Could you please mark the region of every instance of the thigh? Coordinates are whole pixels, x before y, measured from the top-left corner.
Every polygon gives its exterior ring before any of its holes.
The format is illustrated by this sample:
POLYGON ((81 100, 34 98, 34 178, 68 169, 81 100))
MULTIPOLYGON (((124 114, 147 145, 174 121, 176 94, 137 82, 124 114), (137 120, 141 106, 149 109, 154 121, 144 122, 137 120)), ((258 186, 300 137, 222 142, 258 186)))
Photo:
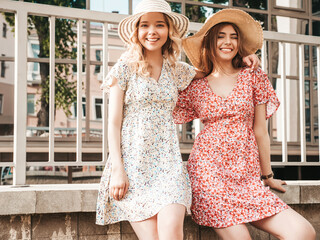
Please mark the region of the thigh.
POLYGON ((180 239, 183 235, 183 226, 186 209, 187 208, 183 205, 179 204, 171 204, 167 206, 163 208, 162 208, 158 214, 158 230, 160 239, 180 239))
POLYGON ((130 222, 131 225, 139 240, 158 240, 157 223, 157 215, 145 220, 137 222, 130 222))
POLYGON ((315 232, 313 228, 309 222, 303 217, 292 209, 290 208, 279 213, 267 218, 250 223, 256 227, 269 233, 280 239, 300 240, 302 239, 307 240, 311 240, 315 239, 315 232))
POLYGON ((245 240, 251 240, 250 234, 245 224, 238 224, 240 225, 235 225, 230 227, 222 228, 216 228, 214 229, 215 231, 219 236, 222 240, 240 240, 238 239, 245 240))

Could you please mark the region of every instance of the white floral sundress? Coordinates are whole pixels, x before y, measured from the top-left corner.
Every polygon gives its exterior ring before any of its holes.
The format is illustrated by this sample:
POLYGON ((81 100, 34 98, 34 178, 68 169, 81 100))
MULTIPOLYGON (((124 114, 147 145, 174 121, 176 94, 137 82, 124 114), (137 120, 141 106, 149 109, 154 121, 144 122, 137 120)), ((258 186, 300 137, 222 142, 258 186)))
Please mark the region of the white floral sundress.
POLYGON ((116 77, 119 87, 125 91, 122 128, 121 133, 121 151, 123 162, 129 181, 129 189, 123 200, 117 201, 109 196, 109 186, 111 167, 111 162, 109 158, 101 178, 97 202, 96 217, 96 224, 104 225, 126 220, 132 222, 145 220, 157 214, 165 206, 175 203, 181 204, 189 208, 191 204, 191 189, 188 175, 185 167, 182 162, 176 129, 172 115, 178 96, 178 92, 186 88, 195 75, 194 67, 179 61, 174 71, 168 61, 164 59, 160 76, 158 81, 151 78, 147 79, 139 76, 130 70, 127 62, 119 60, 106 77, 103 88, 107 89, 116 77))

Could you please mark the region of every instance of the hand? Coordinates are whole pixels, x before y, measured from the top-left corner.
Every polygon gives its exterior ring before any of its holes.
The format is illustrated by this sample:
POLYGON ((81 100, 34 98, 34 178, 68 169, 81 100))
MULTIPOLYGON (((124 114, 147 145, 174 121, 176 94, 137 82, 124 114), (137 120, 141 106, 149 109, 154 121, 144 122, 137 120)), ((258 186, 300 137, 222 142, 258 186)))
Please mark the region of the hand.
POLYGON ((285 181, 280 180, 280 179, 269 178, 264 180, 263 181, 265 185, 270 187, 271 188, 280 192, 286 192, 286 189, 281 186, 283 185, 287 185, 285 181))
POLYGON ((116 169, 112 169, 110 184, 109 188, 110 196, 114 198, 114 199, 118 201, 122 199, 128 191, 129 183, 127 175, 123 167, 116 169))
POLYGON ((252 54, 250 55, 249 55, 245 57, 242 58, 244 59, 242 59, 245 64, 249 67, 250 67, 255 70, 256 69, 260 66, 260 60, 257 56, 256 54, 252 54))

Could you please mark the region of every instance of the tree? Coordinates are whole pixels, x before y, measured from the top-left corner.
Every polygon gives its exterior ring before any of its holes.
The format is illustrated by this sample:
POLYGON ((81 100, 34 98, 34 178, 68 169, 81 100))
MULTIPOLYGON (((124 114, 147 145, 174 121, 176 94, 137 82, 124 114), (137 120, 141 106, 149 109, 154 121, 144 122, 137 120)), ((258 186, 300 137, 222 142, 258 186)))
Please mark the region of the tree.
MULTIPOLYGON (((69 81, 67 77, 70 74, 71 68, 62 64, 56 64, 55 73, 55 109, 61 108, 68 117, 71 114, 70 109, 71 104, 76 101, 76 81, 69 81)), ((76 22, 73 20, 56 18, 55 40, 56 38, 55 47, 55 58, 76 58, 76 52, 72 50, 75 46, 76 40, 76 34, 73 30, 76 22)), ((38 56, 41 58, 48 58, 50 48, 49 39, 49 19, 46 17, 32 15, 28 15, 28 34, 35 30, 38 37, 39 43, 39 52, 38 56)), ((49 126, 49 63, 39 63, 40 67, 41 86, 40 109, 37 114, 38 120, 37 126, 49 126)), ((85 0, 27 0, 24 2, 30 2, 37 3, 75 8, 85 8, 85 0)), ((5 12, 5 20, 14 28, 14 15, 5 12)))

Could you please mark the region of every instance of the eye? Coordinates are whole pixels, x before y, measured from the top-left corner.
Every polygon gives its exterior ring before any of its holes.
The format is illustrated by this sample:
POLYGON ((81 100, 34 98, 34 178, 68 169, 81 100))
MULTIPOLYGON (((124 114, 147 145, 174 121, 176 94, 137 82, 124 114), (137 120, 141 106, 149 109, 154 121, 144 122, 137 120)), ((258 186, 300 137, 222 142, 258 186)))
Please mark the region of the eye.
POLYGON ((148 26, 147 24, 142 24, 138 27, 143 28, 144 28, 148 26))
POLYGON ((155 26, 162 28, 160 27, 165 27, 165 25, 163 24, 158 24, 155 26))

